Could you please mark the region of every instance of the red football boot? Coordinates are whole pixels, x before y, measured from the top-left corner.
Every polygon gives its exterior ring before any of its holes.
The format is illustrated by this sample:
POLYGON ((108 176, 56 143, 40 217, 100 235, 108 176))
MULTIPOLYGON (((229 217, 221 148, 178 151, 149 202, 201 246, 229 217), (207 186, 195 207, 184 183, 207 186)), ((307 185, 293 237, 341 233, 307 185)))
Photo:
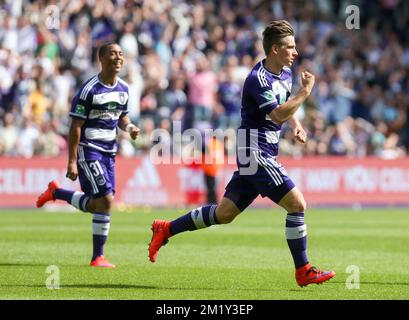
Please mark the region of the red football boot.
POLYGON ((115 268, 116 266, 108 261, 104 256, 99 256, 90 262, 90 266, 95 267, 111 268, 115 268))
POLYGON ((57 180, 53 180, 48 184, 48 188, 39 196, 36 202, 36 206, 37 208, 41 208, 44 204, 50 201, 55 201, 54 193, 56 189, 62 188, 57 180))
POLYGON ((170 223, 169 221, 161 220, 155 220, 152 224, 152 237, 151 241, 149 245, 149 258, 151 262, 155 262, 156 260, 159 249, 168 242, 168 238, 171 236, 170 229, 170 223))
POLYGON ((304 266, 297 269, 296 270, 295 274, 296 280, 299 286, 302 287, 306 286, 312 283, 320 284, 326 281, 327 281, 335 276, 335 272, 333 271, 322 271, 308 263, 308 264, 304 266))

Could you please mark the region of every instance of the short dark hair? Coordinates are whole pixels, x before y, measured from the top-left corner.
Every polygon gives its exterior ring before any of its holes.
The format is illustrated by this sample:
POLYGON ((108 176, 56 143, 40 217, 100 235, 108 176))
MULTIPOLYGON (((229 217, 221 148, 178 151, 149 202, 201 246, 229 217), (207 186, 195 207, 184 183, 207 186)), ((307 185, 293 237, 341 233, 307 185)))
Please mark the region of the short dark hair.
POLYGON ((263 48, 267 56, 270 51, 272 46, 274 44, 280 45, 283 37, 290 36, 294 36, 294 29, 288 21, 284 20, 276 20, 278 21, 273 21, 264 29, 263 34, 263 48))
POLYGON ((98 50, 98 58, 101 59, 108 51, 109 46, 114 45, 119 45, 114 41, 109 41, 111 42, 107 42, 100 46, 98 50))

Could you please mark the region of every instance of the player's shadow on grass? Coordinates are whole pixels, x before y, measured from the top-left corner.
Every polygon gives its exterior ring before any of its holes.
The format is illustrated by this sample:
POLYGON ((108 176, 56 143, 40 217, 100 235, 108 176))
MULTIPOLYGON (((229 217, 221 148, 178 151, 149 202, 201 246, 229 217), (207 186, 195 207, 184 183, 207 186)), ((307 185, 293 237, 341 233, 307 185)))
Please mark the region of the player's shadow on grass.
POLYGON ((155 286, 143 285, 122 284, 76 284, 66 285, 62 284, 61 287, 68 288, 85 288, 106 289, 156 289, 159 288, 155 286))
POLYGON ((23 263, 18 262, 4 263, 0 262, 0 267, 12 267, 25 266, 29 267, 38 266, 46 267, 51 264, 39 263, 23 263))
MULTIPOLYGON (((61 288, 86 288, 91 289, 89 288, 98 289, 158 289, 158 287, 145 285, 141 285, 121 284, 61 284, 61 288)), ((2 283, 2 286, 7 287, 22 287, 39 288, 43 288, 47 287, 43 284, 39 285, 23 285, 17 284, 3 285, 2 283)))
POLYGON ((380 281, 376 282, 362 282, 361 280, 360 284, 365 285, 365 284, 372 285, 404 285, 409 286, 409 282, 378 282, 380 281))
MULTIPOLYGON (((359 284, 362 285, 396 285, 409 286, 409 282, 391 282, 373 281, 360 281, 359 284)), ((331 281, 330 283, 344 284, 345 286, 345 282, 343 281, 331 281)))

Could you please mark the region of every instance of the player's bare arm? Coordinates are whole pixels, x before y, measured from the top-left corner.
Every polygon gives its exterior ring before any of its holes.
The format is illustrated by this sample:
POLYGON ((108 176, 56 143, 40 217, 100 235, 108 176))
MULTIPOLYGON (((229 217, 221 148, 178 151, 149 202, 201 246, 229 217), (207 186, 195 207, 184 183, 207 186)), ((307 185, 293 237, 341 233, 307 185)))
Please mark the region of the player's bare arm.
POLYGON ((77 152, 79 141, 80 143, 81 129, 85 122, 86 121, 78 118, 72 118, 72 122, 70 128, 68 138, 68 148, 69 153, 67 169, 66 177, 74 181, 78 178, 77 158, 77 152))
POLYGON ((288 119, 289 123, 293 129, 294 136, 297 141, 301 143, 305 143, 306 141, 307 135, 301 124, 295 115, 293 115, 289 120, 288 119))
POLYGON ((140 131, 140 129, 132 123, 127 115, 123 115, 119 120, 118 125, 121 130, 128 132, 133 140, 135 140, 137 137, 140 131))
POLYGON ((301 73, 301 84, 302 86, 298 93, 291 99, 279 106, 269 113, 270 118, 275 122, 280 125, 285 122, 292 118, 300 106, 310 94, 312 90, 315 81, 315 77, 310 73, 306 71, 301 73))

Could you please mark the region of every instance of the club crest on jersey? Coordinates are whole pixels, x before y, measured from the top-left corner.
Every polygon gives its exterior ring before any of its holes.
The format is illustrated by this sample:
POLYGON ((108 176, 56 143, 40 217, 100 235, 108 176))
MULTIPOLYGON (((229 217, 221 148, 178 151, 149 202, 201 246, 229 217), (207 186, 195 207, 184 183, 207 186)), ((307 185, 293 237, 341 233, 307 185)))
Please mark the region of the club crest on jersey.
POLYGON ((102 174, 96 177, 96 181, 99 186, 103 186, 106 182, 106 179, 105 178, 102 174))
POLYGON ((121 104, 124 104, 126 99, 125 94, 124 92, 120 92, 119 95, 119 100, 121 104))

